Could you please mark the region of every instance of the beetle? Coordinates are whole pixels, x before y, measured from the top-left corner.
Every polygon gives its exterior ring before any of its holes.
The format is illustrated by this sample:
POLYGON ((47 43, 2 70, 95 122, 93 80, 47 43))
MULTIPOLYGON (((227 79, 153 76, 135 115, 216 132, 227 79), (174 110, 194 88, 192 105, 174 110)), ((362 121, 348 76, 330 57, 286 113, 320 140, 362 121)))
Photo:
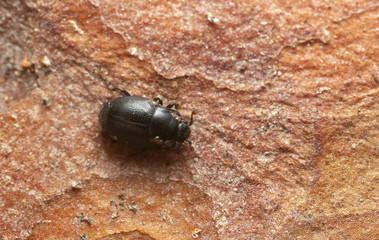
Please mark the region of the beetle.
POLYGON ((115 98, 103 104, 103 107, 99 115, 99 120, 102 127, 102 134, 104 138, 113 141, 123 142, 132 147, 142 149, 157 149, 174 150, 181 149, 185 140, 191 146, 191 141, 188 139, 190 135, 190 127, 193 122, 193 111, 189 123, 183 119, 177 109, 179 105, 175 103, 168 104, 167 106, 163 106, 163 102, 159 97, 152 100, 143 97, 133 96, 125 90, 119 89, 115 89, 122 92, 125 96, 115 98))

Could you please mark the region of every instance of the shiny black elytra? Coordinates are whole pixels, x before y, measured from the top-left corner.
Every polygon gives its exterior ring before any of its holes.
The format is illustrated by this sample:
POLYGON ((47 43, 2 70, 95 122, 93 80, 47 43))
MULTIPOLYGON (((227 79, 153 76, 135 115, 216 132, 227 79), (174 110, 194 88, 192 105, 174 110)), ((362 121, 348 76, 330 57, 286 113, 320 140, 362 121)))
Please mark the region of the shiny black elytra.
POLYGON ((183 119, 178 111, 171 108, 173 107, 177 108, 178 104, 173 103, 163 107, 162 99, 156 98, 152 100, 142 97, 132 96, 124 90, 118 89, 126 96, 116 98, 110 101, 104 103, 101 111, 99 117, 100 122, 102 126, 102 134, 104 138, 113 141, 118 141, 127 144, 132 147, 142 149, 160 149, 173 150, 180 149, 186 140, 191 147, 191 142, 188 138, 190 134, 190 126, 193 121, 193 111, 189 123, 183 119))

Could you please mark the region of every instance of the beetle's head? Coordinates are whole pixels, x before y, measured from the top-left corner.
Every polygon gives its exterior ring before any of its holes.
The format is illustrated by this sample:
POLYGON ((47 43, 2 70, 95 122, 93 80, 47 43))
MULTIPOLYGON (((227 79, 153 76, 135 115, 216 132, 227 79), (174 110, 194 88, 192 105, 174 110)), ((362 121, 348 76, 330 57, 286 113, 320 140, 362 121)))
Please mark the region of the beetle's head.
POLYGON ((184 142, 190 135, 190 128, 187 122, 181 122, 178 127, 178 136, 177 141, 182 142, 184 142))

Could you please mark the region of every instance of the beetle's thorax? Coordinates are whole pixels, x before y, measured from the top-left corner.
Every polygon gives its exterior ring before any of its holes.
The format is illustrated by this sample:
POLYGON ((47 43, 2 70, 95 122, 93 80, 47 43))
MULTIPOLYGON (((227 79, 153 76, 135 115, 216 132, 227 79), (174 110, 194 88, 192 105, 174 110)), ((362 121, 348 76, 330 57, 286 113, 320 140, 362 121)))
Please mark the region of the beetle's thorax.
POLYGON ((151 121, 149 125, 149 134, 150 138, 153 138, 157 136, 162 140, 166 141, 169 140, 176 140, 178 133, 178 129, 181 117, 179 113, 176 111, 172 109, 158 105, 156 108, 154 115, 152 116, 151 121))

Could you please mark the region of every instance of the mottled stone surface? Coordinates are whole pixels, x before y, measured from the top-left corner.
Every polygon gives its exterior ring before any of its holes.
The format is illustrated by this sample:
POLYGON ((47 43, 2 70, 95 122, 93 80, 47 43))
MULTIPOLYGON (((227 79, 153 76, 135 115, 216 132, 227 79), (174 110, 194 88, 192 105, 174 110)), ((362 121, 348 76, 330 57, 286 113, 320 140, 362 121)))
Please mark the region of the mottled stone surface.
POLYGON ((379 37, 378 24, 379 4, 375 1, 241 1, 70 1, 6 0, 0 2, 0 233, 2 239, 313 239, 374 239, 378 235, 379 105, 379 37), (194 149, 175 152, 149 151, 132 156, 136 151, 124 145, 108 143, 101 138, 98 115, 103 102, 119 95, 113 87, 124 88, 134 95, 180 103, 183 115, 190 116, 192 110, 197 111, 191 137, 194 149))

